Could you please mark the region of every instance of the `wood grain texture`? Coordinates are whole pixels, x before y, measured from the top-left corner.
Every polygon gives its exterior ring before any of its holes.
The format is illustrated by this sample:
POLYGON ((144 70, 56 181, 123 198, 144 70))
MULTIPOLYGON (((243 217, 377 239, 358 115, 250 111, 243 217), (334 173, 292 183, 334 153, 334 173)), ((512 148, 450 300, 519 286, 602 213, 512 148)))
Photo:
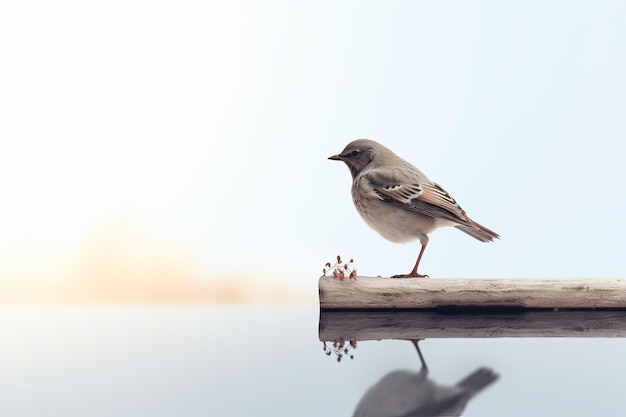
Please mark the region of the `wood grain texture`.
POLYGON ((463 338, 534 337, 576 337, 581 338, 604 337, 626 337, 626 311, 595 311, 589 310, 579 311, 527 310, 523 312, 507 313, 444 314, 434 311, 389 310, 384 311, 320 311, 319 331, 320 341, 350 340, 354 339, 358 341, 392 339, 463 338))
POLYGON ((545 279, 415 279, 395 279, 376 277, 358 277, 357 281, 346 279, 342 281, 332 277, 320 277, 319 282, 320 309, 430 309, 446 307, 477 308, 572 309, 626 309, 626 278, 545 279))

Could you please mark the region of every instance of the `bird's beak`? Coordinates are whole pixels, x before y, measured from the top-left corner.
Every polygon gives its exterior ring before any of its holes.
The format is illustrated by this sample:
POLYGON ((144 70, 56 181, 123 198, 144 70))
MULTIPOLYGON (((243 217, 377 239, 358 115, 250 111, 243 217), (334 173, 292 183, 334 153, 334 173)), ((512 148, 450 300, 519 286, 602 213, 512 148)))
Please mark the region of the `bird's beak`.
POLYGON ((331 160, 338 160, 340 161, 344 159, 342 157, 339 153, 338 155, 334 155, 329 157, 328 159, 331 160))

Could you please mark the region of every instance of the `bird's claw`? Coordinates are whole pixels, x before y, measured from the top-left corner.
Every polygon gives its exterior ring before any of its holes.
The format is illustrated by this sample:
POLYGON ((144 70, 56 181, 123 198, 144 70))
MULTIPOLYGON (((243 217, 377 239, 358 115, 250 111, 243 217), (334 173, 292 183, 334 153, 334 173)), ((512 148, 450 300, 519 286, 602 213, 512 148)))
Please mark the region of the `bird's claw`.
POLYGON ((391 278, 429 278, 429 276, 424 274, 412 273, 408 273, 410 274, 400 274, 391 276, 391 278))

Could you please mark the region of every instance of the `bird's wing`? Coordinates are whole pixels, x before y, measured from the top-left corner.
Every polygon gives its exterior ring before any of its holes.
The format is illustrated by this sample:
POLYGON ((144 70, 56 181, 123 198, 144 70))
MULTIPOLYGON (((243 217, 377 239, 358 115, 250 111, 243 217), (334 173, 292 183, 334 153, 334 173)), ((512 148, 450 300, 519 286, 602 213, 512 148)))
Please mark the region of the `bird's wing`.
POLYGON ((424 202, 431 204, 445 210, 450 213, 455 217, 461 220, 467 221, 467 216, 465 212, 449 194, 449 193, 436 183, 432 183, 423 185, 424 192, 418 199, 424 202))
POLYGON ((426 178, 420 172, 404 171, 396 171, 392 172, 379 169, 367 172, 364 176, 381 199, 415 212, 433 217, 443 218, 463 224, 468 223, 468 218, 465 212, 457 203, 442 187, 426 178))

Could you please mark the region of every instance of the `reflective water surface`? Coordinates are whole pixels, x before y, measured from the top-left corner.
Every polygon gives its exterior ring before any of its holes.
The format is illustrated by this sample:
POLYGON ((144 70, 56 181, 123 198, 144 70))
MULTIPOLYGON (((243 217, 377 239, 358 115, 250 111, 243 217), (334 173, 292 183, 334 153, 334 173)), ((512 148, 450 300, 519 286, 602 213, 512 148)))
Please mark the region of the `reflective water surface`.
MULTIPOLYGON (((386 334, 420 336, 410 324, 414 319, 375 318, 377 325, 371 328, 353 316, 321 317, 316 307, 90 306, 60 307, 0 306, 0 416, 330 416, 367 416, 400 406, 392 415, 541 416, 623 415, 626 411, 622 387, 626 386, 626 341, 620 337, 591 337, 596 326, 605 328, 601 335, 619 334, 616 316, 607 316, 605 322, 570 315, 567 319, 583 323, 572 332, 571 322, 562 330, 569 337, 523 337, 509 329, 506 337, 484 337, 485 330, 475 325, 473 337, 463 338, 458 321, 449 326, 454 333, 445 333, 447 319, 429 317, 426 340, 372 339, 386 334), (349 332, 355 325, 362 326, 351 335, 322 343, 326 331, 349 332)), ((506 317, 505 322, 520 320, 506 317)), ((523 332, 530 334, 526 323, 523 332)))

